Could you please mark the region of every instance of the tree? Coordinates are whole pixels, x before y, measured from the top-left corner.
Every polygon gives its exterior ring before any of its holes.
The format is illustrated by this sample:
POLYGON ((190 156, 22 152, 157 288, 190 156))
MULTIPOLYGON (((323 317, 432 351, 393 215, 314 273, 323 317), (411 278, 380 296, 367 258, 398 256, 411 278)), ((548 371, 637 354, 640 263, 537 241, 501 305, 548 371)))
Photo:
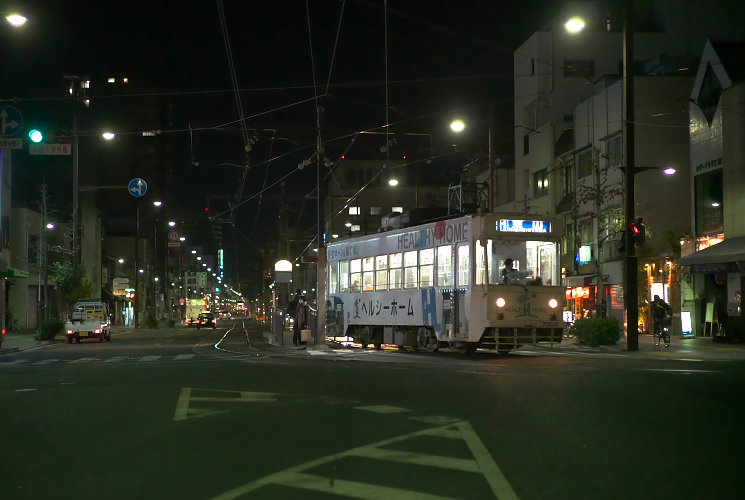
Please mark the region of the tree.
POLYGON ((622 177, 610 174, 615 166, 606 161, 601 167, 600 158, 609 158, 602 154, 598 148, 593 147, 590 155, 588 168, 592 169, 593 181, 591 185, 577 182, 575 201, 575 215, 582 208, 592 204, 591 216, 595 221, 595 240, 597 245, 596 260, 596 271, 598 291, 596 295, 596 316, 605 316, 606 313, 603 302, 605 295, 603 276, 603 244, 610 239, 614 239, 619 233, 623 234, 624 226, 623 197, 624 191, 622 177))
POLYGON ((83 265, 74 266, 67 262, 57 262, 50 266, 55 276, 55 281, 60 291, 65 302, 72 304, 82 298, 89 297, 92 292, 92 287, 86 276, 86 271, 83 265))

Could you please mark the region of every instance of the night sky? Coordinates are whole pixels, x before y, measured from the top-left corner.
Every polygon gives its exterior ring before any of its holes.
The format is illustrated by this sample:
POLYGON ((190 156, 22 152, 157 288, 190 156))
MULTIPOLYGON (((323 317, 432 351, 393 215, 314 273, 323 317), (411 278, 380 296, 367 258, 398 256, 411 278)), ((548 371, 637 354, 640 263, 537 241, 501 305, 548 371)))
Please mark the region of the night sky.
MULTIPOLYGON (((241 170, 221 163, 244 163, 244 153, 217 1, 80 2, 25 0, 16 5, 30 20, 23 30, 0 29, 3 76, 0 80, 0 99, 19 98, 16 105, 35 116, 54 115, 57 124, 70 115, 52 113, 51 109, 64 107, 67 84, 62 75, 90 76, 98 84, 90 90, 92 104, 83 117, 89 127, 109 124, 136 146, 139 131, 159 127, 169 139, 168 161, 142 172, 123 145, 112 151, 81 153, 81 163, 103 158, 113 172, 96 174, 95 182, 115 182, 134 173, 151 179, 153 192, 168 198, 173 211, 183 218, 195 218, 208 206, 213 214, 225 209, 235 193, 241 170), (132 86, 111 98, 111 89, 102 89, 105 76, 128 76, 132 86), (168 120, 156 120, 155 103, 168 103, 168 120), (124 116, 127 130, 117 129, 116 118, 124 116)), ((287 154, 267 171, 262 165, 269 156, 268 145, 272 132, 252 132, 251 164, 259 165, 249 173, 243 198, 256 193, 265 179, 269 184, 296 168, 298 163, 312 154, 317 131, 313 88, 314 74, 322 110, 321 133, 332 159, 349 145, 347 136, 356 131, 380 128, 385 122, 385 30, 383 0, 321 0, 303 1, 222 1, 244 112, 250 129, 276 130, 272 155, 287 154), (311 56, 308 28, 309 14, 313 49, 311 56)), ((391 131, 433 133, 435 149, 447 146, 447 123, 455 114, 469 119, 473 148, 485 147, 487 109, 490 101, 505 132, 495 146, 509 152, 512 148, 512 59, 514 49, 549 19, 557 3, 549 0, 501 1, 463 1, 389 0, 388 5, 388 96, 391 131)), ((272 205, 266 202, 257 218, 255 201, 240 207, 235 220, 242 247, 261 244, 275 218, 272 205), (256 226, 256 219, 272 222, 256 226)), ((288 177, 289 190, 302 195, 308 191, 307 171, 288 177)), ((63 159, 39 169, 65 183, 63 159)), ((348 154, 370 157, 363 143, 348 154)), ((266 194, 276 197, 278 188, 266 194)))

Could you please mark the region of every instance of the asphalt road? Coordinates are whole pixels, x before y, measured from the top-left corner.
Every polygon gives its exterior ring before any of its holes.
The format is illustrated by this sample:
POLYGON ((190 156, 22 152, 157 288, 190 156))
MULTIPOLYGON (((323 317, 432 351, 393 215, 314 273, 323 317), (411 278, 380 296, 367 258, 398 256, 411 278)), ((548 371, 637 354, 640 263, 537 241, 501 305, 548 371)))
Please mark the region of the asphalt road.
POLYGON ((223 322, 217 330, 173 330, 116 334, 111 342, 60 343, 0 357, 0 499, 265 498, 463 498, 580 499, 611 498, 736 498, 745 486, 740 464, 745 451, 742 387, 745 369, 743 361, 685 361, 671 358, 655 360, 612 356, 559 356, 550 354, 461 356, 451 353, 424 354, 370 351, 331 352, 320 355, 273 349, 246 335, 239 322, 223 322))

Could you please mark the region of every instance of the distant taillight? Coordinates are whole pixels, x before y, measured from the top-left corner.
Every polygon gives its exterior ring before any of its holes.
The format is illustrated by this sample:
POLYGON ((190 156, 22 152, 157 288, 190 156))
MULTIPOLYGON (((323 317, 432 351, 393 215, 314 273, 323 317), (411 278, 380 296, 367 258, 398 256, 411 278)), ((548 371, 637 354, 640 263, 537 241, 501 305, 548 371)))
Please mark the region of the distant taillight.
POLYGON ((73 332, 73 330, 67 330, 67 334, 72 334, 73 332))
POLYGON ((7 332, 6 331, 6 330, 7 329, 2 329, 1 331, 4 336, 7 332))
POLYGON ((94 333, 101 333, 101 329, 96 329, 95 328, 94 333))

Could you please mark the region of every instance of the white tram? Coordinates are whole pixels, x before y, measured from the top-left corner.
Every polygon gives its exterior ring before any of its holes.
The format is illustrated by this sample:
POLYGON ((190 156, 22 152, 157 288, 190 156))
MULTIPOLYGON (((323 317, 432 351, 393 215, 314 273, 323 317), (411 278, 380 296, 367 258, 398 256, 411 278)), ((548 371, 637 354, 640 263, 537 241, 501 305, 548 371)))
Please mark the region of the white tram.
POLYGON ((443 345, 455 345, 465 353, 480 347, 506 352, 521 345, 541 341, 560 342, 565 325, 562 315, 565 299, 559 271, 559 246, 563 228, 557 219, 538 217, 528 221, 514 214, 484 214, 466 216, 330 243, 327 247, 327 336, 351 337, 364 346, 388 344, 434 350, 443 345), (512 271, 505 268, 507 259, 513 260, 512 271))

